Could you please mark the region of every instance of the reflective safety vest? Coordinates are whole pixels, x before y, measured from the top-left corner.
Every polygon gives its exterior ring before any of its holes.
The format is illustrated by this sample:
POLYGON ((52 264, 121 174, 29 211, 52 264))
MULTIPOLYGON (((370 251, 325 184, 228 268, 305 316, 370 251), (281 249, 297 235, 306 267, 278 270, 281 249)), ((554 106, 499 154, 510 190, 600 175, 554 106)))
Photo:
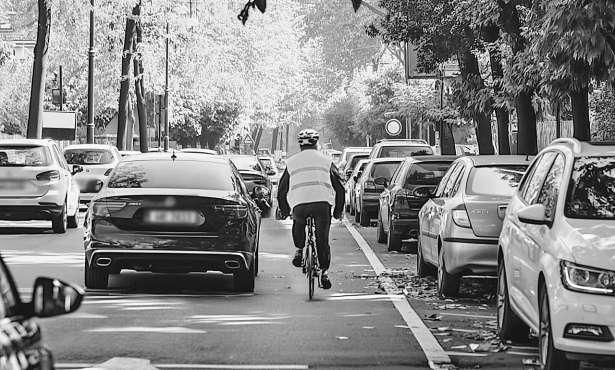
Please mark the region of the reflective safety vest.
POLYGON ((317 150, 307 149, 293 156, 287 160, 287 169, 289 176, 289 188, 287 198, 289 205, 291 209, 300 204, 316 202, 327 202, 333 206, 335 203, 335 193, 331 182, 330 173, 332 160, 317 150))

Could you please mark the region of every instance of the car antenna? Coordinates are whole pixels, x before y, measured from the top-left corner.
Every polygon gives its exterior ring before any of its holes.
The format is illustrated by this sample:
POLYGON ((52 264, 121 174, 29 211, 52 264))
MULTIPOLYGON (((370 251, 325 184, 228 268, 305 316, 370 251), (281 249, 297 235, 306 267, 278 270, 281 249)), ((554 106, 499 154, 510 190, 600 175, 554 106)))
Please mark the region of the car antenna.
POLYGON ((177 158, 176 153, 175 155, 175 150, 173 149, 171 157, 171 158, 174 162, 177 158))

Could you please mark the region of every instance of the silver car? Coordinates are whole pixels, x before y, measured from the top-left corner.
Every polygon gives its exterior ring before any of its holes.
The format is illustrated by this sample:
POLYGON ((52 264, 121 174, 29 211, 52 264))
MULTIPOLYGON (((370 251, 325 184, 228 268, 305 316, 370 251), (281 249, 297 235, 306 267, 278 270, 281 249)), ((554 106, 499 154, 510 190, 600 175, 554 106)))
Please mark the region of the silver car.
POLYGON ((62 155, 56 143, 50 140, 18 139, 0 140, 0 220, 18 221, 41 220, 48 220, 52 222, 52 228, 55 233, 65 233, 67 228, 77 227, 77 216, 79 200, 79 189, 72 175, 83 170, 80 166, 69 166, 62 155))
POLYGON ((495 275, 497 271, 497 246, 507 206, 529 163, 529 158, 525 156, 473 156, 461 157, 454 162, 443 178, 434 194, 427 194, 430 198, 419 212, 419 244, 417 250, 417 268, 419 276, 426 276, 434 265, 437 269, 437 284, 439 294, 443 296, 453 296, 458 294, 461 277, 465 275, 495 275))
POLYGON ((78 165, 82 167, 83 171, 75 176, 81 192, 80 203, 88 204, 91 200, 100 190, 112 171, 120 161, 122 157, 116 147, 110 145, 96 144, 79 144, 65 147, 63 154, 67 162, 72 165, 78 165))

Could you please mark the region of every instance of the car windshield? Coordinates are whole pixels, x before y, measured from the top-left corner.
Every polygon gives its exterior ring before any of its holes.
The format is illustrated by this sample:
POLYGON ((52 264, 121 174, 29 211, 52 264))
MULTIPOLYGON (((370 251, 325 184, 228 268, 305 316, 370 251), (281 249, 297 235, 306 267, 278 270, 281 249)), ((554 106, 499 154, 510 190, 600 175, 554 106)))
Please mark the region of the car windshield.
POLYGON ((248 156, 232 156, 228 158, 232 161, 232 162, 237 168, 239 170, 244 170, 257 171, 262 172, 263 170, 260 164, 258 159, 256 157, 248 156))
POLYGON ((401 162, 381 162, 377 163, 374 163, 371 169, 370 178, 375 179, 380 177, 384 177, 388 180, 390 180, 392 175, 399 166, 401 162))
POLYGON ((423 146, 412 145, 414 146, 386 146, 382 147, 379 157, 384 158, 393 157, 391 158, 400 157, 405 157, 423 155, 432 155, 433 151, 430 147, 422 145, 423 146))
POLYGON ((406 176, 405 185, 438 185, 440 181, 450 166, 451 162, 425 162, 423 163, 417 163, 412 165, 406 176))
POLYGON ((114 162, 114 156, 110 150, 100 149, 68 149, 64 152, 64 156, 68 164, 89 165, 97 165, 110 164, 114 162))
POLYGON ((0 167, 36 167, 47 166, 51 164, 51 159, 49 151, 46 147, 38 146, 18 146, 4 145, 0 147, 0 167))
POLYGON ((155 188, 188 189, 225 190, 232 191, 234 188, 231 169, 228 164, 196 161, 170 161, 148 160, 146 161, 131 161, 121 162, 113 172, 109 181, 109 188, 155 188))
POLYGON ((466 189, 466 193, 470 195, 505 196, 507 197, 513 195, 522 177, 526 170, 527 166, 521 165, 504 165, 502 166, 494 166, 476 167, 471 170, 468 180, 466 189))
POLYGON ((579 157, 575 161, 565 207, 565 216, 572 218, 605 219, 615 219, 615 157, 579 157))

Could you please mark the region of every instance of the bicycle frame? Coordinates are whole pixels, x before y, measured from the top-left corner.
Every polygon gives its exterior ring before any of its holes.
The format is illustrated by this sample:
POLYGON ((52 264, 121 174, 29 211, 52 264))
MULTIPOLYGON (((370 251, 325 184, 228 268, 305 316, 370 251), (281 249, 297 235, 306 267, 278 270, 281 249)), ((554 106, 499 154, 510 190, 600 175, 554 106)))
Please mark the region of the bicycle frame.
POLYGON ((313 298, 314 292, 314 280, 317 279, 320 288, 320 271, 317 253, 314 220, 311 216, 306 219, 306 226, 307 230, 306 235, 306 244, 304 250, 303 271, 306 275, 308 282, 308 297, 310 301, 313 298))

